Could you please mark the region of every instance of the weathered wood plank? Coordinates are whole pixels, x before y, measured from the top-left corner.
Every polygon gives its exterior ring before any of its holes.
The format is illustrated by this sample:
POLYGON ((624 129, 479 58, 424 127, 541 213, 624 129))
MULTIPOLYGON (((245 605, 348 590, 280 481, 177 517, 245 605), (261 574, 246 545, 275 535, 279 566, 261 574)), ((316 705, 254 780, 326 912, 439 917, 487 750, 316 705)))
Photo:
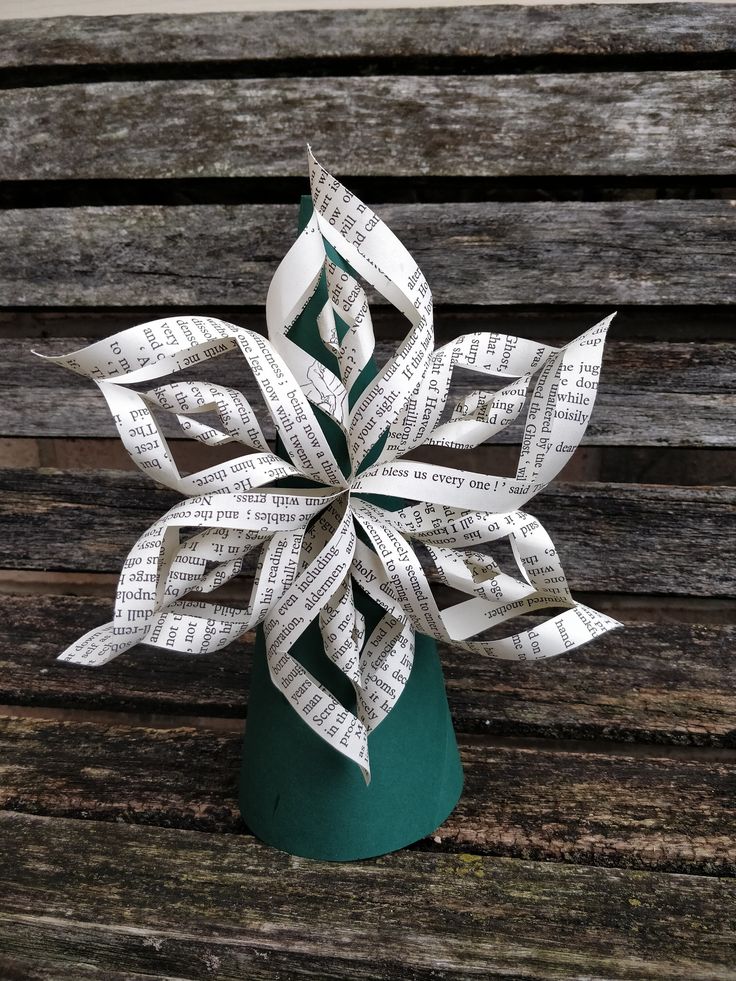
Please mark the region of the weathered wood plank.
POLYGON ((560 547, 560 552, 569 569, 569 581, 578 584, 596 579, 596 591, 604 589, 626 592, 669 592, 686 595, 733 595, 736 584, 727 568, 730 561, 730 547, 727 540, 736 517, 736 497, 726 488, 674 488, 659 486, 589 484, 581 487, 574 485, 554 485, 532 502, 530 510, 542 521, 560 547))
MULTIPOLYGON (((581 738, 736 747, 736 665, 732 653, 736 637, 736 627, 680 624, 629 623, 624 631, 617 631, 568 656, 547 661, 511 665, 475 657, 441 646, 450 706, 458 732, 496 735, 581 738)), ((100 670, 81 670, 56 660, 57 654, 87 630, 110 618, 113 599, 65 596, 4 596, 0 596, 0 704, 235 717, 246 713, 252 641, 251 634, 214 657, 190 658, 153 648, 137 647, 100 670)))
POLYGON ((472 977, 557 981, 564 977, 601 977, 620 981, 732 981, 734 929, 725 912, 735 902, 736 886, 728 879, 602 869, 465 855, 405 852, 362 863, 328 865, 291 858, 248 838, 6 814, 0 817, 5 845, 0 858, 0 945, 9 977, 71 977, 78 963, 95 966, 107 977, 185 978, 272 981, 275 977, 412 981, 464 981, 472 977))
POLYGON ((179 80, 85 84, 6 90, 0 93, 0 172, 7 180, 64 179, 304 176, 306 142, 330 170, 352 175, 439 176, 731 174, 736 163, 731 107, 736 93, 736 72, 720 71, 561 74, 502 76, 377 76, 365 78, 304 78, 179 80), (360 139, 344 140, 347 132, 360 134, 360 139))
MULTIPOLYGON (((628 755, 620 748, 606 752, 560 751, 560 743, 516 747, 462 737, 460 742, 466 778, 462 802, 436 834, 449 849, 549 860, 716 874, 736 873, 736 813, 733 809, 733 792, 736 785, 736 753, 720 751, 729 758, 711 758, 704 750, 694 759, 669 758, 663 754, 628 755)), ((18 718, 0 719, 0 806, 9 810, 233 833, 243 827, 236 801, 242 732, 226 733, 189 728, 161 729, 18 718)), ((305 729, 305 738, 319 739, 305 729)))
MULTIPOLYGON (((672 487, 611 484, 558 484, 535 499, 530 509, 545 525, 560 551, 572 588, 640 593, 668 593, 697 596, 733 596, 736 592, 735 536, 733 530, 736 519, 736 490, 729 488, 672 487)), ((127 552, 147 526, 181 498, 173 493, 155 487, 140 474, 119 473, 0 470, 0 530, 5 544, 5 568, 118 572, 127 552)))
MULTIPOLYGON (((613 340, 608 342, 594 415, 584 440, 587 445, 736 447, 736 344, 634 344, 613 340)), ((33 357, 32 349, 45 354, 71 352, 89 342, 79 337, 43 340, 28 338, 8 339, 2 343, 7 381, 0 410, 0 435, 19 436, 111 437, 117 435, 110 413, 95 386, 79 376, 33 357)), ((232 355, 203 366, 196 377, 240 388, 255 407, 263 403, 256 384, 240 356, 232 355)), ((477 375, 457 371, 450 398, 460 398, 479 386, 477 375)), ((522 422, 501 432, 495 442, 520 443, 522 422)), ((379 343, 376 356, 382 364, 395 352, 398 341, 379 343)), ((265 410, 260 414, 267 438, 274 437, 274 425, 265 410)), ((161 421, 167 435, 182 434, 174 422, 168 422, 164 416, 161 421)), ((614 320, 614 338, 618 326, 614 320)))
MULTIPOLYGON (((708 344, 665 342, 640 343, 616 340, 621 317, 613 322, 606 345, 601 385, 607 380, 613 389, 624 393, 679 394, 729 394, 736 386, 736 343, 715 342, 708 344)), ((40 387, 65 390, 75 390, 89 387, 89 382, 77 375, 33 357, 32 350, 44 354, 68 353, 93 341, 89 338, 78 336, 57 338, 10 338, 3 340, 3 362, 8 371, 10 385, 21 388, 24 374, 40 387)), ((243 356, 224 357, 197 367, 203 372, 214 368, 222 384, 241 386, 249 399, 256 401, 257 388, 251 380, 243 378, 243 356)), ((376 345, 376 359, 380 365, 394 354, 399 343, 411 327, 405 320, 401 325, 405 332, 392 341, 380 339, 376 345)), ((559 338, 559 331, 546 338, 550 343, 561 344, 574 337, 576 327, 570 323, 567 337, 559 338)), ((459 369, 455 375, 459 379, 464 373, 459 369)), ((86 435, 101 435, 91 429, 86 435)))
POLYGON ((623 4, 528 7, 507 6, 434 9, 309 11, 180 15, 141 14, 130 16, 55 18, 4 21, 0 26, 0 63, 4 67, 162 65, 181 63, 261 63, 265 71, 270 61, 333 59, 337 69, 344 59, 390 59, 453 58, 465 60, 576 56, 683 54, 733 52, 736 47, 735 12, 731 4, 681 3, 632 6, 623 4))
MULTIPOLYGON (((544 202, 375 205, 378 212, 408 247, 428 278, 436 303, 470 305, 540 303, 620 304, 735 303, 736 275, 734 271, 734 208, 728 200, 655 200, 627 202, 544 202)), ((164 305, 213 304, 237 306, 263 304, 274 270, 295 239, 296 208, 290 205, 206 205, 174 207, 149 206, 8 210, 0 213, 0 234, 4 243, 4 260, 0 274, 4 306, 164 305)))

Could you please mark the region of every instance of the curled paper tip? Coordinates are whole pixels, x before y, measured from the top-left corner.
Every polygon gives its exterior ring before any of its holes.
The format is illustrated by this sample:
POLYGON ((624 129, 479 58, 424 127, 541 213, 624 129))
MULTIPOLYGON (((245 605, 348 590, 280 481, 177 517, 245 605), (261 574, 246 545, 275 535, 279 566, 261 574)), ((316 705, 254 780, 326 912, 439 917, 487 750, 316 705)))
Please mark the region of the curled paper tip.
POLYGON ((499 333, 467 333, 435 349, 431 290, 415 260, 379 217, 319 164, 307 143, 313 212, 274 275, 267 295, 268 338, 212 317, 173 317, 140 325, 53 360, 96 381, 108 403, 125 448, 142 472, 185 497, 144 532, 128 554, 120 576, 113 621, 91 631, 64 652, 60 660, 100 666, 140 642, 189 655, 216 652, 259 624, 263 627, 270 680, 310 729, 359 768, 367 786, 371 778, 368 739, 395 708, 412 673, 417 633, 490 659, 533 660, 564 654, 622 624, 573 599, 555 546, 540 522, 524 508, 559 473, 581 441, 593 410, 609 316, 560 348, 499 333), (518 420, 522 428, 518 465, 513 476, 490 475, 412 460, 407 454, 421 445, 467 450, 489 440, 518 420), (279 441, 275 451, 268 443, 258 414, 241 390, 205 381, 182 380, 211 360, 234 353, 245 361, 279 441), (390 359, 373 373, 375 343, 364 280, 407 317, 407 333, 390 359), (161 427, 161 418, 207 447, 233 443, 240 449, 232 459, 187 475, 178 470, 161 427), (353 699, 341 700, 291 653, 312 623, 319 628, 326 660, 349 682, 353 699), (208 601, 206 596, 255 566, 250 595, 241 607, 208 601), (487 639, 486 632, 527 613, 538 614, 547 607, 558 611, 542 622, 499 639, 487 639), (475 373, 479 386, 459 400, 451 400, 453 374, 459 368, 475 373), (496 542, 508 542, 516 565, 514 575, 499 567, 491 552, 496 542), (309 318, 322 349, 316 357, 300 340, 303 318, 309 318), (380 617, 370 627, 355 604, 359 592, 375 603, 380 617), (464 595, 463 600, 441 608, 432 588, 438 583, 464 595), (393 509, 386 503, 398 493, 408 503, 393 509))

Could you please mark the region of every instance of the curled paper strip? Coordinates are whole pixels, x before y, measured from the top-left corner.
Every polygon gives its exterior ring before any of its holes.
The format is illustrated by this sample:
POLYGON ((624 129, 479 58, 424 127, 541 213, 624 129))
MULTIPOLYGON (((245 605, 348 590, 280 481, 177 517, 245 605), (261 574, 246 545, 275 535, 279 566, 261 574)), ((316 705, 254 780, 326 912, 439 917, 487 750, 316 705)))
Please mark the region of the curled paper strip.
POLYGON ((610 316, 561 348, 495 333, 471 333, 435 349, 430 288, 415 261, 387 226, 309 153, 313 216, 276 271, 267 298, 268 341, 253 332, 213 318, 181 317, 145 323, 53 361, 98 382, 126 449, 141 471, 187 497, 147 530, 131 549, 120 574, 113 621, 84 635, 60 656, 62 660, 100 666, 139 642, 191 654, 215 652, 258 624, 263 624, 271 679, 309 726, 370 778, 368 737, 397 703, 412 669, 415 631, 486 657, 515 660, 551 657, 580 646, 620 624, 572 599, 556 549, 540 522, 521 509, 559 473, 582 439, 592 411, 610 316), (522 416, 526 412, 519 462, 514 477, 491 476, 408 459, 406 454, 423 445, 465 449, 480 445, 522 416), (240 391, 207 382, 176 381, 176 375, 232 351, 240 352, 275 426, 283 456, 270 450, 253 407, 240 391), (410 328, 395 353, 369 382, 365 380, 375 347, 367 297, 358 275, 406 316, 410 328), (347 709, 289 653, 295 641, 318 619, 327 658, 351 681, 356 710, 347 709), (175 418, 182 433, 208 446, 235 443, 244 451, 227 462, 185 476, 178 470, 157 419, 165 415, 175 418), (313 358, 289 334, 322 283, 328 298, 316 318, 326 358, 313 358), (251 551, 258 555, 250 598, 243 609, 190 596, 211 592, 240 574, 251 551), (529 629, 494 641, 480 638, 485 631, 517 616, 547 608, 563 610, 529 629), (455 367, 496 379, 448 407, 455 367), (356 589, 364 591, 385 612, 369 635, 353 597, 356 589), (482 547, 507 539, 517 566, 515 576, 504 571, 482 547), (467 597, 441 610, 429 584, 432 578, 467 597), (395 511, 387 499, 398 491, 409 503, 395 511), (327 418, 345 452, 326 433, 321 418, 327 418))

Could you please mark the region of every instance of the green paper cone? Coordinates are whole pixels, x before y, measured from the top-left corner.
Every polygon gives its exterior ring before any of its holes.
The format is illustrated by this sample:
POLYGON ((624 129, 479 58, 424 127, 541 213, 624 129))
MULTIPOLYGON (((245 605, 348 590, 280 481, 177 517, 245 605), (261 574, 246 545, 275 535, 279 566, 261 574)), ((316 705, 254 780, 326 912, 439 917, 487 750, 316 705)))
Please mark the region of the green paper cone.
MULTIPOLYGON (((338 861, 358 860, 399 849, 433 832, 455 807, 462 789, 463 776, 436 645, 431 638, 417 634, 413 669, 403 692, 391 712, 368 738, 372 782, 367 787, 358 766, 337 752, 311 730, 271 681, 266 660, 263 630, 257 629, 240 783, 240 809, 247 826, 261 839, 289 853, 310 858, 338 861)), ((326 658, 317 621, 312 623, 294 645, 290 653, 348 708, 354 710, 356 702, 350 681, 326 658)), ((319 338, 315 318, 327 298, 324 282, 290 332, 290 338, 335 371, 337 366, 319 338)), ((355 586, 355 602, 365 617, 367 637, 383 612, 365 593, 355 586)), ((345 457, 345 449, 339 429, 315 409, 338 460, 345 457)), ((375 366, 367 367, 350 393, 352 403, 375 374, 375 366)), ((311 216, 311 197, 302 198, 299 226, 301 231, 311 216)), ((401 500, 380 498, 381 506, 395 509, 403 505, 401 500)), ((352 273, 345 261, 326 245, 330 258, 352 273)), ((338 333, 347 328, 338 321, 338 333)))

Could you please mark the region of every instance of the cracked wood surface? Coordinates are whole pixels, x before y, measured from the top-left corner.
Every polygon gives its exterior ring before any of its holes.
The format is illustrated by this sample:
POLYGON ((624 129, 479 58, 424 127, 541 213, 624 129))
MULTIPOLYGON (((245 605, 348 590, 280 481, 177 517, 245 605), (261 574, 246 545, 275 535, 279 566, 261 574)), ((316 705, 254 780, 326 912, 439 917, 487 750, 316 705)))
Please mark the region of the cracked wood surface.
POLYGON ((409 851, 366 862, 339 865, 304 861, 275 851, 248 838, 3 813, 0 820, 5 847, 0 855, 2 950, 5 965, 30 981, 74 975, 86 981, 101 970, 106 978, 163 977, 267 980, 274 977, 414 981, 523 977, 529 981, 601 976, 616 981, 732 981, 734 926, 727 912, 736 899, 733 880, 516 860, 475 855, 409 851))
MULTIPOLYGON (((627 623, 625 630, 612 633, 570 655, 541 662, 511 664, 480 658, 439 645, 455 727, 462 733, 563 738, 579 738, 736 748, 736 664, 732 656, 736 627, 727 625, 627 623)), ((141 645, 115 659, 101 671, 80 669, 56 660, 57 654, 84 632, 107 621, 112 614, 113 599, 55 595, 13 596, 0 596, 0 704, 26 706, 170 714, 173 722, 178 714, 240 718, 246 713, 253 634, 249 634, 214 657, 192 658, 141 645)))
POLYGON ((4 67, 81 66, 165 66, 177 64, 257 63, 268 73, 271 61, 333 59, 338 69, 341 59, 415 59, 430 56, 456 59, 590 56, 725 53, 736 49, 735 8, 729 4, 660 4, 633 6, 622 4, 533 7, 508 6, 431 9, 315 11, 114 16, 16 20, 0 23, 0 62, 4 67))
MULTIPOLYGON (((563 201, 390 204, 368 201, 409 249, 427 277, 436 304, 720 304, 736 302, 736 275, 733 260, 733 201, 716 199, 589 202, 563 201)), ((253 204, 246 205, 138 206, 16 209, 0 212, 0 228, 5 256, 0 276, 4 306, 164 305, 209 304, 229 305, 264 304, 271 276, 295 238, 297 206, 253 204)), ((371 294, 371 300, 385 305, 383 298, 371 294)), ((299 169, 304 170, 300 145, 299 169)))
MULTIPOLYGON (((736 874, 736 818, 731 805, 736 779, 736 751, 722 751, 719 758, 697 750, 695 758, 669 758, 661 748, 629 756, 625 747, 568 752, 561 743, 510 746, 465 736, 459 738, 466 785, 460 803, 435 835, 446 848, 537 859, 712 874, 736 874)), ((123 821, 224 833, 243 831, 236 795, 242 732, 216 732, 188 727, 157 729, 122 725, 12 718, 0 720, 0 745, 2 749, 0 807, 15 811, 108 821, 123 821)), ((320 738, 305 731, 304 739, 320 738)))
POLYGON ((731 109, 736 91, 736 72, 727 70, 514 75, 376 76, 372 77, 175 80, 78 84, 0 91, 0 169, 7 180, 111 179, 217 177, 305 177, 307 141, 323 164, 343 175, 439 176, 672 175, 686 174, 731 175, 736 162, 731 109), (360 132, 361 140, 345 140, 348 132, 360 132))
MULTIPOLYGON (((548 488, 534 500, 532 513, 541 520, 558 547, 572 589, 637 593, 668 593, 696 596, 734 596, 736 592, 735 534, 736 489, 725 487, 677 487, 616 484, 560 484, 548 488)), ((155 487, 144 475, 122 472, 34 470, 0 470, 0 531, 4 538, 6 568, 81 571, 118 572, 130 548, 149 525, 182 498, 173 492, 155 487)))
MULTIPOLYGON (((627 343, 615 340, 617 325, 615 320, 607 343, 595 409, 583 445, 608 446, 669 446, 736 447, 736 344, 627 343)), ((96 386, 87 379, 33 357, 32 350, 48 355, 73 351, 91 342, 81 336, 48 339, 10 338, 2 342, 8 379, 0 409, 0 435, 17 436, 118 437, 109 411, 96 386)), ((260 392, 242 357, 233 353, 197 368, 196 378, 238 388, 254 406, 267 439, 275 437, 275 426, 262 404, 260 392)), ((449 405, 478 387, 478 375, 457 370, 452 383, 449 405)), ((494 438, 494 443, 521 443, 523 421, 511 426, 494 438)), ((162 412, 158 418, 166 436, 181 436, 181 429, 162 412)), ((378 343, 377 362, 385 363, 400 341, 378 343)), ((466 454, 464 467, 472 469, 471 455, 466 454)))

